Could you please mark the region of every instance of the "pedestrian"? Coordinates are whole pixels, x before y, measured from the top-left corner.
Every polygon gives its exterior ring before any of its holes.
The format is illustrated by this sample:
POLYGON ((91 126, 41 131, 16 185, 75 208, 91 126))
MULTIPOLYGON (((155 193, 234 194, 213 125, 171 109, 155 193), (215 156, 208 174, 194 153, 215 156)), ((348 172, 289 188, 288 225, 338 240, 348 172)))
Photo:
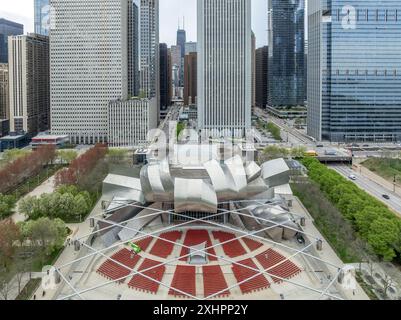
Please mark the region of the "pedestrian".
POLYGON ((36 299, 36 293, 33 298, 35 301, 36 299))
POLYGON ((42 296, 43 297, 47 294, 45 293, 47 292, 43 291, 42 296))

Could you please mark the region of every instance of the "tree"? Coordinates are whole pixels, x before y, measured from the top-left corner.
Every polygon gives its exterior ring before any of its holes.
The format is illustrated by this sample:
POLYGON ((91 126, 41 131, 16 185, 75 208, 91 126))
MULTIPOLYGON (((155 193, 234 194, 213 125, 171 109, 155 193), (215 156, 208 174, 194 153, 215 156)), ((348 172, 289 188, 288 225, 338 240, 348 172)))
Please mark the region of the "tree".
POLYGON ((392 220, 385 218, 380 217, 372 223, 369 233, 368 237, 368 241, 373 248, 375 249, 376 253, 380 255, 386 261, 392 261, 397 255, 394 249, 395 245, 399 240, 399 230, 397 224, 392 220))
POLYGON ((288 149, 277 146, 272 145, 264 149, 262 154, 261 157, 260 162, 263 162, 276 159, 288 157, 289 153, 288 149))
POLYGON ((27 156, 31 151, 20 149, 9 149, 11 150, 6 150, 3 155, 2 161, 5 163, 9 163, 12 162, 21 157, 27 156))
POLYGON ((76 216, 80 217, 80 220, 82 220, 82 218, 90 209, 90 205, 84 195, 80 194, 74 197, 74 212, 76 216))
POLYGON ((76 151, 72 150, 59 150, 58 152, 57 150, 57 155, 60 160, 64 163, 65 163, 69 164, 77 158, 78 154, 76 151))
POLYGON ((396 284, 394 280, 387 274, 386 274, 384 278, 382 283, 383 287, 383 292, 386 297, 388 293, 388 290, 396 284))
POLYGON ((15 197, 10 195, 6 195, 0 194, 0 219, 4 219, 11 215, 15 206, 16 202, 15 197))
POLYGON ((296 147, 291 150, 291 156, 294 158, 302 158, 306 155, 305 154, 307 151, 306 147, 302 146, 298 146, 300 147, 296 147))
POLYGON ((14 243, 19 239, 20 235, 20 230, 18 226, 10 219, 5 219, 7 220, 0 221, 0 260, 2 263, 4 268, 8 269, 13 257, 15 252, 15 248, 14 243))
POLYGON ((35 221, 31 220, 26 222, 22 224, 22 229, 25 236, 28 239, 37 247, 40 248, 42 255, 49 255, 56 250, 61 248, 67 235, 67 229, 65 224, 62 220, 58 219, 52 220, 48 218, 40 218, 35 221))

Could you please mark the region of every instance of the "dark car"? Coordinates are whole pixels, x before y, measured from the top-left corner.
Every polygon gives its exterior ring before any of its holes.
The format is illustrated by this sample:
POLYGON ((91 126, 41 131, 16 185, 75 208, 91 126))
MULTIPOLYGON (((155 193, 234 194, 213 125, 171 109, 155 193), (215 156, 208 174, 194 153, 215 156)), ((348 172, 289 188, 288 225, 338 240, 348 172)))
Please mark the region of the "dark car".
POLYGON ((390 200, 390 196, 388 195, 383 195, 382 197, 387 200, 390 200))

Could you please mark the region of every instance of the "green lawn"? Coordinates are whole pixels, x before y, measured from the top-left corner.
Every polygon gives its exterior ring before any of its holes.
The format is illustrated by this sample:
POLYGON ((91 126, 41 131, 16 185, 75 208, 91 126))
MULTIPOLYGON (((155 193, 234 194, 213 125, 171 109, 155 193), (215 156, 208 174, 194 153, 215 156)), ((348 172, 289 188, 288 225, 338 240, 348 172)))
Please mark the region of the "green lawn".
POLYGON ((37 290, 41 283, 41 279, 31 279, 27 284, 22 290, 20 294, 17 296, 16 300, 27 300, 31 299, 32 296, 36 290, 37 290))
POLYGON ((390 159, 378 158, 376 159, 370 159, 364 162, 363 161, 363 166, 374 172, 388 181, 393 182, 395 176, 397 182, 401 184, 401 159, 390 159))

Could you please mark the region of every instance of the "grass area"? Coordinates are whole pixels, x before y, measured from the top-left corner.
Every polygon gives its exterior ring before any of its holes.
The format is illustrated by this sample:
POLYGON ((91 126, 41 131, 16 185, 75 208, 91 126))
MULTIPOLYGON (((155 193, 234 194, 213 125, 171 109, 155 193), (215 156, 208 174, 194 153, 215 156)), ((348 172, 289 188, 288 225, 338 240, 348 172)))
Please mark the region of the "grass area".
POLYGON ((345 263, 356 263, 362 260, 363 258, 361 250, 361 242, 353 230, 350 222, 343 218, 338 209, 334 207, 315 183, 309 181, 307 184, 303 183, 296 183, 291 185, 295 195, 299 198, 308 211, 315 220, 315 225, 332 247, 340 258, 345 263))
POLYGON ((16 300, 30 300, 32 297, 34 293, 39 287, 41 283, 41 279, 32 279, 30 280, 29 280, 25 287, 22 289, 21 293, 17 296, 16 300))
POLYGON ((366 160, 368 161, 363 162, 363 166, 364 166, 373 172, 377 173, 377 174, 390 182, 394 182, 394 177, 396 177, 396 182, 401 184, 401 159, 379 158, 372 159, 374 158, 366 160))
POLYGON ((361 287, 371 300, 379 300, 375 293, 374 293, 372 289, 373 289, 371 285, 368 284, 364 281, 360 272, 356 272, 356 279, 359 284, 361 287))
POLYGON ((17 201, 22 197, 29 193, 39 186, 58 171, 62 168, 66 166, 64 165, 52 165, 43 169, 39 174, 28 179, 21 185, 16 188, 7 194, 14 195, 17 200, 17 201))

